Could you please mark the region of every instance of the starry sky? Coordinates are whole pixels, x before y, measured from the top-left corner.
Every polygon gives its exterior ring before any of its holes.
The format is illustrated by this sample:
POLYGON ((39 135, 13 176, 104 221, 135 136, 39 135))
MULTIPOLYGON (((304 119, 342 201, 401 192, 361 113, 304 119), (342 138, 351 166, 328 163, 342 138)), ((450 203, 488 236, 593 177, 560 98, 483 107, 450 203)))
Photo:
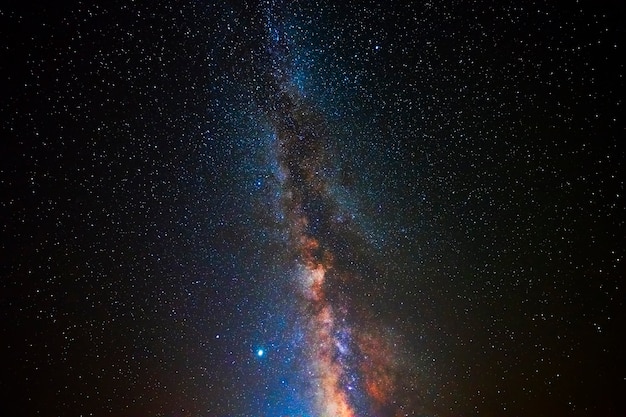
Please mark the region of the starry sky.
POLYGON ((118 1, 4 2, 0 7, 0 133, 0 414, 8 416, 318 417, 485 416, 625 416, 626 369, 620 334, 624 331, 625 177, 624 111, 626 8, 617 2, 481 1, 366 2, 302 1, 118 1))

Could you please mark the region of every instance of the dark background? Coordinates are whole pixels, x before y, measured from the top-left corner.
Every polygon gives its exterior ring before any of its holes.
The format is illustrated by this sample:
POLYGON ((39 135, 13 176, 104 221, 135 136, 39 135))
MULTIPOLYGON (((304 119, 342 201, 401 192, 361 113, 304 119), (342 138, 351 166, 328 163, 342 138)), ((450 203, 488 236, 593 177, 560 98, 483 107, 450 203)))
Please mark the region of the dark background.
MULTIPOLYGON (((267 68, 265 4, 230 2, 115 2, 96 5, 84 2, 43 3, 9 2, 0 6, 0 122, 0 414, 10 416, 110 415, 211 416, 305 413, 302 374, 296 372, 299 346, 288 277, 291 272, 277 196, 279 189, 269 127, 257 103, 267 68), (267 346, 267 358, 254 356, 259 345, 267 346)), ((624 415, 625 370, 620 335, 624 328, 624 70, 625 8, 609 2, 561 3, 509 1, 319 4, 304 1, 279 5, 291 47, 293 80, 324 117, 333 152, 329 168, 335 181, 334 197, 362 235, 362 255, 377 265, 376 273, 363 272, 372 296, 372 313, 404 342, 400 361, 418 370, 404 381, 406 394, 421 398, 424 407, 407 415, 514 416, 624 415)))

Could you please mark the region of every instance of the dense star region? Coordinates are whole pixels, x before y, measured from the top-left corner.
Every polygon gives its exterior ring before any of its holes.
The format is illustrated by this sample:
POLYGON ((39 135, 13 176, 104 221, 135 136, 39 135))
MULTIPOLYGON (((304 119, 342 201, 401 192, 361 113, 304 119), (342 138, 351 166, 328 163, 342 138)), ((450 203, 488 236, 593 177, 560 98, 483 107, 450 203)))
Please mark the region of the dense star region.
POLYGON ((625 219, 624 66, 625 6, 582 2, 518 1, 359 2, 315 1, 112 1, 99 5, 76 0, 51 5, 8 1, 0 5, 0 68, 3 96, 0 107, 0 416, 324 417, 597 416, 625 416, 626 369, 623 362, 625 219))
POLYGON ((305 326, 306 354, 309 369, 308 376, 312 383, 314 415, 346 417, 384 412, 391 415, 393 408, 404 409, 406 405, 395 402, 392 362, 394 354, 380 334, 376 334, 364 313, 355 307, 354 271, 349 268, 357 261, 351 254, 350 236, 355 234, 349 221, 342 219, 337 203, 332 200, 332 178, 327 167, 330 159, 324 156, 329 152, 326 142, 330 139, 322 116, 316 112, 298 90, 291 77, 292 72, 288 65, 289 46, 269 11, 268 16, 268 38, 273 78, 267 102, 267 113, 276 136, 277 156, 281 172, 282 201, 290 231, 290 244, 299 255, 299 268, 295 278, 304 302, 303 314, 305 326))

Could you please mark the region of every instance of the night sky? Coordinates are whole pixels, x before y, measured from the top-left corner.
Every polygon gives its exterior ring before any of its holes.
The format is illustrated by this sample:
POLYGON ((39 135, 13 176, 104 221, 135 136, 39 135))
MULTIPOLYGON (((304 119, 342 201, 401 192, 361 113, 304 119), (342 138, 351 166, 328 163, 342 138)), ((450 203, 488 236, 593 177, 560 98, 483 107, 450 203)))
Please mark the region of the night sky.
POLYGON ((621 334, 625 332, 625 104, 626 8, 620 2, 453 0, 414 2, 292 1, 121 1, 93 2, 3 2, 0 9, 0 416, 256 417, 626 416, 626 369, 621 334))

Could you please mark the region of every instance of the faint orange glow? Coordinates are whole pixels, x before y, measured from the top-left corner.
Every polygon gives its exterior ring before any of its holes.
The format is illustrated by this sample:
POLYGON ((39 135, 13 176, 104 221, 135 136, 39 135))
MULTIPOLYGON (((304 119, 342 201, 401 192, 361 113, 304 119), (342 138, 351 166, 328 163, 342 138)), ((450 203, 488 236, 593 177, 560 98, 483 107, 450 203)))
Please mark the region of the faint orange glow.
POLYGON ((319 248, 319 242, 314 238, 304 235, 300 239, 300 244, 301 252, 303 259, 305 265, 307 269, 314 269, 318 267, 318 262, 316 254, 319 248))
POLYGON ((379 337, 375 337, 370 334, 364 333, 359 338, 359 347, 364 356, 364 360, 361 365, 361 370, 365 379, 365 387, 368 394, 375 401, 377 405, 382 405, 388 403, 392 396, 394 391, 394 381, 391 371, 393 367, 392 360, 392 352, 389 345, 379 337))

